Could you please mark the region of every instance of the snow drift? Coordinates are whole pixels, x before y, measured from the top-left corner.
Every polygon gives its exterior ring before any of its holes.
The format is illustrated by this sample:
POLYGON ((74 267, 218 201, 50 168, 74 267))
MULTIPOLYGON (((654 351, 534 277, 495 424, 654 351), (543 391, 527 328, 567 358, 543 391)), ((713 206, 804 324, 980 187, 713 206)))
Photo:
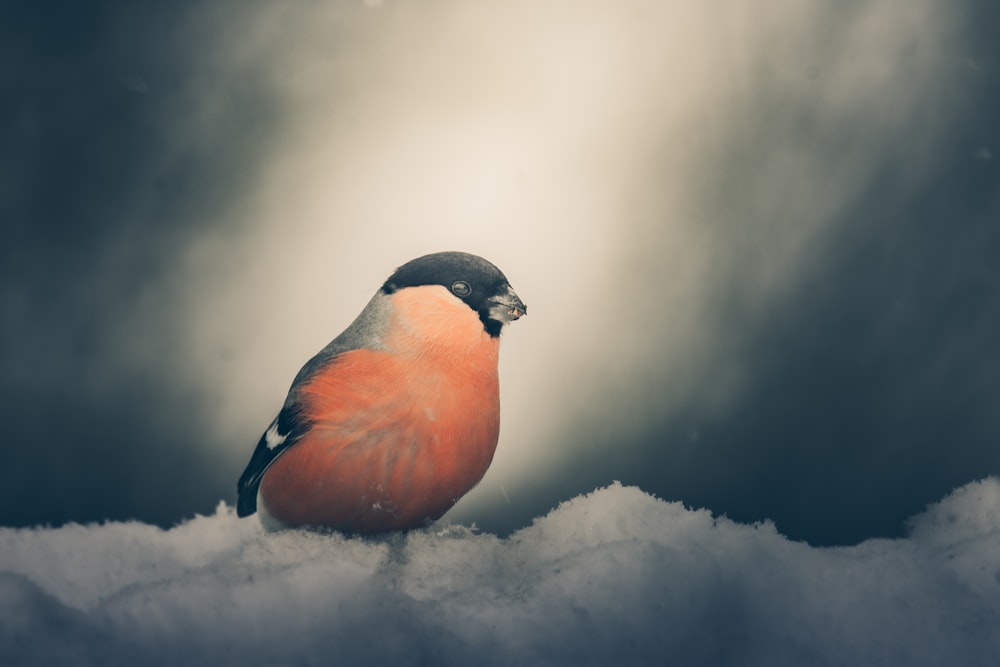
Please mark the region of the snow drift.
POLYGON ((853 547, 817 548, 785 539, 771 523, 743 525, 615 484, 569 501, 506 540, 453 525, 371 540, 295 531, 265 535, 255 520, 239 520, 228 505, 166 531, 136 522, 32 529, 0 529, 0 665, 267 664, 507 664, 995 665, 1000 649, 1000 483, 992 477, 962 487, 912 520, 907 539, 868 541, 853 547))

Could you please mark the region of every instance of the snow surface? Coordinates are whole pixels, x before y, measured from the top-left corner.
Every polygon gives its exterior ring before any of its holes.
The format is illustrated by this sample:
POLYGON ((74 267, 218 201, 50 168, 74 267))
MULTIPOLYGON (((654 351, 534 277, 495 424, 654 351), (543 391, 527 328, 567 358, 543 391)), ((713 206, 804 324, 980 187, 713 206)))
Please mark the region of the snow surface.
POLYGON ((373 540, 298 531, 265 534, 255 519, 237 519, 232 508, 221 504, 214 516, 198 517, 167 531, 139 523, 0 530, 0 665, 319 665, 334 664, 523 665, 681 664, 686 665, 1000 665, 1000 480, 990 478, 961 487, 911 521, 907 539, 867 541, 854 547, 816 548, 787 540, 770 523, 744 525, 649 496, 638 489, 616 484, 569 501, 506 540, 451 525, 373 540))

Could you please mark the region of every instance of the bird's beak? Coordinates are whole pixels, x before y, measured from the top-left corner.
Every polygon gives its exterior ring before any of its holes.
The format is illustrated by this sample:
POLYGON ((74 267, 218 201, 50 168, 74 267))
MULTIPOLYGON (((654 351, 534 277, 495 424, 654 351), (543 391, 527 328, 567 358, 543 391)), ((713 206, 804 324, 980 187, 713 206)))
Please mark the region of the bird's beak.
POLYGON ((518 319, 526 314, 526 305, 508 284, 501 293, 489 299, 491 303, 490 312, 491 317, 502 322, 510 322, 518 319))

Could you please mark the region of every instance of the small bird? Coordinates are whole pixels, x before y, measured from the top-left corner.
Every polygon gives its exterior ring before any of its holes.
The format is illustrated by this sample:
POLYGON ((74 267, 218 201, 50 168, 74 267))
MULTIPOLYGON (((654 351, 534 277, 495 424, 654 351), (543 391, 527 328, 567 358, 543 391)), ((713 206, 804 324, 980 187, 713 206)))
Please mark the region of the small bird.
POLYGON ((262 435, 238 484, 237 514, 242 518, 257 511, 265 528, 314 527, 363 534, 418 528, 439 518, 482 479, 493 458, 499 436, 499 399, 498 366, 499 337, 504 325, 526 314, 526 307, 498 268, 481 257, 461 252, 440 252, 419 257, 401 266, 389 277, 352 324, 303 366, 294 379, 281 410, 262 435))

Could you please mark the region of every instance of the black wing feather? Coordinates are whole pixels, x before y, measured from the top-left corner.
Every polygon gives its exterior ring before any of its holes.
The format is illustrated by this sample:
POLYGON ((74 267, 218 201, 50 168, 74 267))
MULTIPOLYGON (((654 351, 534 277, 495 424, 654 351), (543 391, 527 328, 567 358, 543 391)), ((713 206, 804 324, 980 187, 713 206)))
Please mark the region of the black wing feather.
POLYGON ((237 514, 242 517, 252 514, 257 510, 256 501, 259 486, 264 473, 277 457, 300 439, 313 425, 303 413, 297 400, 298 388, 307 382, 320 371, 327 369, 345 352, 361 348, 380 349, 381 343, 380 332, 387 316, 387 305, 378 293, 352 324, 304 365, 293 380, 285 405, 260 438, 249 463, 238 481, 237 514), (268 445, 268 432, 277 425, 276 437, 285 439, 274 446, 268 445))
POLYGON ((247 466, 237 482, 237 513, 239 517, 249 516, 257 510, 257 493, 262 478, 267 469, 276 458, 296 442, 308 429, 310 425, 295 405, 286 403, 275 419, 261 437, 247 466), (269 447, 268 434, 276 425, 276 438, 283 438, 282 442, 269 447))

